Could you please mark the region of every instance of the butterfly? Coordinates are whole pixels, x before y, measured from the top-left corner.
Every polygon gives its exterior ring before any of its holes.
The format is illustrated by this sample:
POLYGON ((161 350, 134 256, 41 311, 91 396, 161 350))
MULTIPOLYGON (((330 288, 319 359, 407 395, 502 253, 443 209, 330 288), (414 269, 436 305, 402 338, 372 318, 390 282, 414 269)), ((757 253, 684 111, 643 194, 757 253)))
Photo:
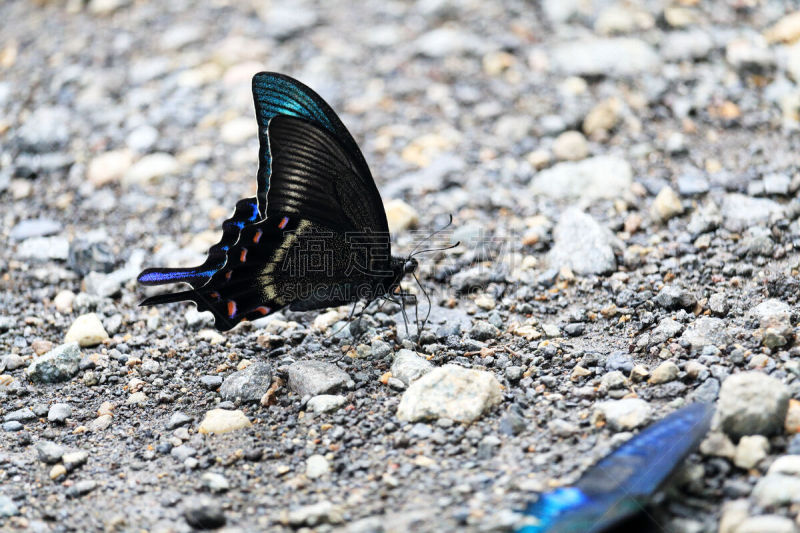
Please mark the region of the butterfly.
POLYGON ((411 273, 416 279, 417 259, 392 256, 388 224, 381 197, 360 149, 333 109, 313 90, 287 75, 263 71, 253 77, 252 84, 260 145, 257 196, 237 201, 233 215, 222 224, 222 238, 209 251, 205 263, 193 268, 148 268, 137 277, 142 285, 157 285, 181 282, 191 286, 187 290, 153 296, 140 303, 145 306, 184 301, 193 301, 198 309, 213 312, 216 329, 229 330, 242 320, 253 320, 287 307, 298 312, 381 298, 392 299, 404 277, 411 273))
POLYGON ((537 500, 528 505, 525 514, 531 517, 531 523, 518 529, 518 533, 598 533, 618 525, 640 513, 673 472, 699 444, 709 429, 713 409, 709 404, 697 403, 685 407, 646 428, 590 468, 573 486, 563 487, 539 496, 537 500))

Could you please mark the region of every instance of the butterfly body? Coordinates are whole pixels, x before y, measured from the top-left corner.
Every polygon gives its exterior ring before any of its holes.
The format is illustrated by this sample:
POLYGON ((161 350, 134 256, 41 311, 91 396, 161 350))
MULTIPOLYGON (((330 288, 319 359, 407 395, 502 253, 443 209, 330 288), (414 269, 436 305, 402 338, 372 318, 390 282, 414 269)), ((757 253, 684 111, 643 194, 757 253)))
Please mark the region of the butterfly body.
POLYGON ((252 80, 261 147, 257 197, 239 200, 232 217, 224 222, 222 239, 210 251, 203 265, 186 269, 152 268, 141 273, 138 280, 143 285, 154 285, 179 282, 188 283, 191 288, 182 292, 158 295, 144 300, 142 306, 188 300, 194 301, 199 309, 213 312, 217 329, 228 330, 242 320, 258 318, 285 307, 295 310, 312 310, 365 300, 370 301, 395 291, 403 277, 416 269, 416 261, 392 256, 388 226, 382 200, 361 152, 332 109, 312 90, 289 77, 273 73, 259 73, 252 80))

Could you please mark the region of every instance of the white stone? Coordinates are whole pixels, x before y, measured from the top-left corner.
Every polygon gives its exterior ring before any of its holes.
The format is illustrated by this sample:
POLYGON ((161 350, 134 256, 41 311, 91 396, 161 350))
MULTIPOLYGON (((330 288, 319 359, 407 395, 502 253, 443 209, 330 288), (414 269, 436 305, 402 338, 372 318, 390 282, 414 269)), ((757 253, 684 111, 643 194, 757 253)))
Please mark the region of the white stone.
POLYGON ((77 317, 70 327, 65 336, 64 343, 76 342, 82 347, 95 346, 110 338, 97 314, 93 313, 89 313, 77 317))

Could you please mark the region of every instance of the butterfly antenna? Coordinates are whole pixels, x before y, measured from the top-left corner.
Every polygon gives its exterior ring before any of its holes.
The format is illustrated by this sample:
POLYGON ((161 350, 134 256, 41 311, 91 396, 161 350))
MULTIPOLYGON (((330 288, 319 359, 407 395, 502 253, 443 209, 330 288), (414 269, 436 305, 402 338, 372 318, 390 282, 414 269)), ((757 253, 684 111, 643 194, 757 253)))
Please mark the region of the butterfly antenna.
POLYGON ((409 258, 424 253, 449 250, 459 246, 462 243, 459 241, 451 245, 445 247, 425 249, 417 251, 409 256, 409 258))
POLYGON ((448 223, 439 229, 435 230, 426 237, 419 242, 410 253, 409 257, 413 257, 414 254, 419 247, 424 243, 428 241, 438 234, 447 229, 453 222, 453 217, 450 213, 448 223))

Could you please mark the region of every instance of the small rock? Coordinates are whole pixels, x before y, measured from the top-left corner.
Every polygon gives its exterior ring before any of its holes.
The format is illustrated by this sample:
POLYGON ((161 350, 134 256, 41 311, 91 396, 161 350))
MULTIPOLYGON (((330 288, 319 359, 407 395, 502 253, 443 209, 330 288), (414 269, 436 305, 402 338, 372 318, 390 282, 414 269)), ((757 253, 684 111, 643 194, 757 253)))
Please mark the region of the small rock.
POLYGON ((758 480, 752 494, 758 504, 764 507, 778 507, 800 502, 800 478, 794 476, 790 476, 779 474, 770 474, 758 480))
POLYGON ((531 188, 534 193, 542 194, 557 199, 573 199, 577 198, 589 200, 608 199, 618 199, 631 188, 633 174, 629 163, 623 159, 613 156, 596 156, 577 162, 563 162, 555 165, 549 169, 537 173, 531 181, 531 188))
POLYGON ((651 210, 652 216, 656 219, 664 222, 678 215, 682 214, 684 209, 679 196, 671 187, 668 186, 661 189, 656 197, 651 210))
POLYGON ((128 405, 135 405, 139 406, 146 405, 148 399, 145 393, 141 391, 137 391, 132 394, 127 398, 126 403, 128 405))
POLYGON ((289 511, 286 518, 286 522, 293 527, 296 528, 303 526, 315 527, 321 524, 338 524, 343 522, 343 517, 340 509, 328 501, 321 501, 317 503, 297 508, 289 511))
POLYGON ((752 226, 768 224, 772 216, 777 216, 783 212, 781 205, 769 199, 755 198, 739 194, 727 194, 723 200, 721 211, 724 227, 730 231, 735 232, 741 232, 752 226))
POLYGON ((677 379, 679 372, 678 366, 673 361, 665 361, 654 370, 649 380, 649 383, 654 384, 663 384, 677 379))
POLYGON ((4 422, 15 421, 26 421, 33 420, 37 418, 36 414, 28 407, 23 408, 7 412, 4 416, 4 422))
POLYGON ((617 98, 610 98, 596 105, 591 110, 586 116, 583 121, 582 128, 585 134, 591 136, 612 130, 619 123, 621 118, 620 114, 622 107, 621 101, 617 98))
POLYGON ((736 449, 734 460, 734 464, 740 468, 745 469, 749 469, 754 468, 757 464, 768 456, 769 452, 769 442, 767 438, 761 435, 750 435, 741 437, 736 449))
POLYGON ((100 344, 109 337, 104 327, 97 314, 93 313, 90 313, 78 316, 70 327, 65 336, 65 343, 77 343, 82 347, 90 347, 100 344))
POLYGON ((701 444, 700 449, 701 453, 705 455, 722 457, 732 461, 736 453, 736 447, 730 439, 724 433, 712 431, 708 433, 708 434, 701 444))
POLYGON ((568 131, 559 135, 555 140, 552 147, 553 153, 557 159, 564 161, 575 161, 585 159, 589 153, 589 148, 585 137, 580 132, 574 131, 568 131))
POLYGON ((54 464, 60 461, 66 450, 60 445, 51 441, 42 440, 37 443, 36 448, 38 454, 39 460, 47 464, 54 464))
POLYGON ((249 365, 247 368, 236 372, 227 377, 222 384, 219 390, 221 397, 226 400, 233 401, 239 398, 244 402, 258 402, 270 388, 272 380, 272 373, 270 365, 262 362, 258 362, 249 365))
POLYGON ((97 483, 93 480, 82 480, 77 482, 67 489, 66 494, 67 498, 75 498, 83 496, 91 492, 97 488, 97 483))
POLYGON ((693 349, 697 350, 709 345, 718 346, 722 346, 728 344, 731 339, 730 335, 727 333, 725 323, 722 319, 709 317, 700 317, 690 324, 686 329, 680 339, 689 343, 693 349))
POLYGON ((65 403, 55 403, 49 408, 48 413, 48 420, 51 422, 62 424, 72 415, 72 411, 70 405, 65 403))
POLYGON ((411 206, 399 199, 393 199, 384 204, 385 211, 390 231, 393 234, 397 234, 415 226, 418 222, 418 214, 411 206))
POLYGON ((216 390, 221 386, 223 382, 223 378, 218 375, 204 375, 199 378, 200 382, 203 386, 205 388, 212 391, 216 390))
POLYGON ((310 409, 315 413, 318 414, 334 411, 338 409, 346 403, 346 397, 339 395, 330 395, 324 394, 315 396, 309 399, 307 406, 310 409))
POLYGON ((100 187, 107 184, 120 181, 133 164, 133 157, 131 151, 122 149, 114 151, 106 152, 93 158, 88 165, 87 174, 87 180, 96 187, 100 187))
POLYGON ((775 460, 770 466, 768 470, 768 475, 778 474, 782 474, 800 477, 800 455, 784 455, 775 460))
POLYGON ((659 292, 655 298, 655 302, 662 307, 668 310, 687 309, 692 310, 697 302, 696 297, 690 292, 684 288, 674 285, 665 285, 659 292))
POLYGON ((660 65, 659 55, 644 41, 632 38, 596 38, 582 40, 570 41, 553 47, 550 52, 551 63, 555 70, 565 74, 581 76, 597 76, 618 77, 631 76, 650 71, 655 71, 660 65))
POLYGON ((62 231, 62 224, 52 219, 40 218, 32 219, 23 220, 16 224, 10 231, 8 236, 13 240, 19 241, 34 237, 41 237, 56 234, 62 231))
POLYGON ((33 361, 29 366, 26 372, 31 381, 41 383, 54 383, 66 381, 78 373, 81 356, 79 346, 77 342, 73 342, 58 346, 46 354, 33 361))
POLYGON ((172 415, 167 423, 166 428, 172 430, 177 428, 188 424, 192 422, 193 418, 185 413, 178 411, 172 415))
POLYGON ((153 148, 157 141, 159 136, 158 130, 152 126, 147 124, 142 124, 131 131, 126 138, 126 143, 129 148, 141 154, 148 152, 153 148))
POLYGON ((773 435, 781 432, 787 411, 790 395, 789 388, 779 380, 757 371, 752 371, 732 375, 723 382, 720 392, 716 417, 719 423, 719 427, 734 439, 747 435, 773 435))
POLYGON ((8 496, 0 494, 0 518, 6 518, 19 515, 19 509, 8 496))
POLYGON ((90 423, 89 428, 91 430, 97 432, 103 431, 108 428, 112 424, 113 420, 113 416, 109 414, 105 414, 99 416, 90 423))
POLYGON ((791 399, 787 411, 784 426, 788 434, 796 434, 800 433, 800 400, 791 399))
POLYGON ((762 515, 760 516, 748 517, 741 521, 735 529, 735 533, 797 533, 797 529, 792 520, 783 516, 777 515, 762 515))
POLYGON ((49 472, 49 476, 51 480, 58 480, 64 476, 68 473, 66 467, 62 464, 55 464, 49 472))
POLYGON ((62 107, 39 107, 33 111, 17 131, 17 140, 22 151, 27 152, 42 153, 53 152, 63 148, 68 144, 70 137, 68 126, 72 121, 69 109, 62 107))
POLYGON ((198 429, 199 432, 205 434, 218 434, 230 432, 249 427, 252 425, 244 413, 240 410, 213 409, 207 412, 198 429))
POLYGON ((548 254, 547 258, 549 265, 553 268, 569 267, 575 274, 581 275, 604 274, 613 272, 617 266, 614 251, 612 246, 615 242, 613 234, 606 228, 597 223, 591 216, 577 209, 571 208, 563 213, 554 230, 554 245, 548 254))
POLYGON ((212 492, 215 493, 220 493, 229 490, 229 482, 223 475, 211 472, 206 472, 201 476, 201 480, 204 486, 212 492))
POLYGON ((258 133, 256 121, 249 117, 238 117, 225 122, 222 126, 220 133, 220 137, 223 142, 234 145, 238 145, 243 143, 250 139, 255 139, 258 133))
POLYGON ((781 42, 788 43, 792 43, 800 39, 800 11, 795 11, 786 14, 782 17, 772 26, 766 31, 764 35, 768 42, 773 43, 781 42))
POLYGON ((123 178, 123 184, 127 186, 132 185, 143 185, 161 178, 167 175, 176 174, 179 170, 180 166, 175 157, 167 153, 153 153, 143 157, 132 166, 126 173, 123 178))
POLYGON ((288 386, 301 397, 308 396, 315 396, 353 387, 354 383, 347 373, 334 364, 321 361, 300 361, 288 366, 288 386))
POLYGON ((330 471, 330 466, 328 461, 324 456, 317 454, 313 454, 307 460, 305 474, 309 479, 316 479, 326 474, 330 471))
MULTIPOLYGON (((683 325, 672 318, 664 318, 650 334, 650 342, 654 344, 662 343, 672 338, 675 338, 683 329, 683 325)), ((680 302, 682 298, 678 297, 678 302, 680 302)), ((670 302, 664 302, 670 304, 670 302)))
POLYGON ((9 354, 0 358, 0 371, 5 370, 13 371, 25 365, 25 362, 24 358, 16 354, 9 354))
POLYGON ((624 399, 601 402, 596 405, 597 413, 608 425, 611 430, 616 432, 625 431, 629 431, 645 425, 650 421, 652 414, 652 408, 646 401, 636 398, 628 398, 624 399))
POLYGON ((72 312, 72 306, 75 299, 75 293, 69 290, 60 290, 56 295, 53 301, 55 307, 57 311, 63 314, 67 314, 72 312))
POLYGON ((415 421, 430 419, 447 418, 456 421, 468 423, 480 417, 484 411, 500 402, 502 398, 502 388, 494 375, 487 371, 469 370, 451 363, 436 368, 412 383, 403 395, 396 415, 402 420, 415 421))
POLYGON ((82 450, 78 450, 80 451, 67 452, 62 455, 61 460, 66 470, 71 472, 81 466, 87 462, 89 456, 88 452, 82 450))
POLYGON ((53 237, 34 237, 26 239, 18 245, 16 253, 17 257, 21 259, 43 260, 57 260, 64 261, 68 259, 69 255, 69 241, 65 238, 58 235, 53 237))
POLYGON ((710 311, 714 314, 718 316, 724 316, 727 314, 729 307, 727 299, 724 294, 717 293, 710 296, 708 302, 708 306, 710 311))
POLYGON ((483 341, 495 338, 500 334, 500 330, 489 322, 484 320, 477 320, 474 324, 470 331, 470 337, 479 341, 483 341))
POLYGON ((205 497, 189 499, 184 505, 184 517, 189 525, 198 529, 216 529, 225 525, 226 519, 220 502, 215 499, 205 497))

